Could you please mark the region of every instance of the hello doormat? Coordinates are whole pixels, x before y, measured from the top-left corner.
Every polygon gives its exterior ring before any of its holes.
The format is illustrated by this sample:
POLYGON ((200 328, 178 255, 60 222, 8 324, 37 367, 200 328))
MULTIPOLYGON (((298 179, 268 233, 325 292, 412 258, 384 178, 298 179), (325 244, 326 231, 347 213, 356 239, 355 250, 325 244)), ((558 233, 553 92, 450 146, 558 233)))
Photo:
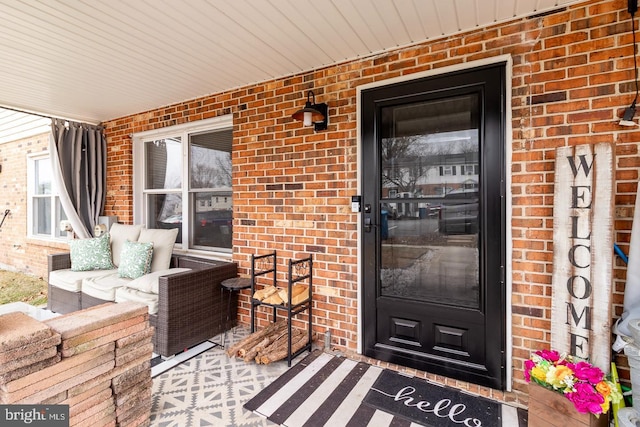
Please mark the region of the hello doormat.
POLYGON ((463 393, 455 389, 432 384, 419 378, 405 376, 390 370, 383 370, 380 375, 365 397, 363 402, 373 407, 415 422, 422 425, 443 427, 456 426, 470 426, 499 427, 503 426, 502 419, 501 404, 488 399, 463 393))
POLYGON ((357 427, 371 425, 378 427, 388 426, 407 427, 421 426, 434 427, 462 426, 485 427, 526 427, 526 411, 491 401, 482 397, 467 395, 451 388, 438 386, 421 379, 404 376, 393 371, 322 352, 315 351, 290 369, 246 403, 245 408, 263 416, 274 423, 288 427, 340 426, 357 427))

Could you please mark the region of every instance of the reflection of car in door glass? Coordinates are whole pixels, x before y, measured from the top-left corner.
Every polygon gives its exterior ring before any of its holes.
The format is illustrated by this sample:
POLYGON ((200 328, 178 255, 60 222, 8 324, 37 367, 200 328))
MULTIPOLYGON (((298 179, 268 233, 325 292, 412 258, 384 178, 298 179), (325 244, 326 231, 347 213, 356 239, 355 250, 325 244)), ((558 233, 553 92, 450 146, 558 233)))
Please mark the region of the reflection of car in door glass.
POLYGON ((477 189, 467 189, 463 190, 454 190, 445 195, 444 199, 439 211, 439 231, 444 234, 474 234, 478 232, 478 222, 479 194, 477 189))

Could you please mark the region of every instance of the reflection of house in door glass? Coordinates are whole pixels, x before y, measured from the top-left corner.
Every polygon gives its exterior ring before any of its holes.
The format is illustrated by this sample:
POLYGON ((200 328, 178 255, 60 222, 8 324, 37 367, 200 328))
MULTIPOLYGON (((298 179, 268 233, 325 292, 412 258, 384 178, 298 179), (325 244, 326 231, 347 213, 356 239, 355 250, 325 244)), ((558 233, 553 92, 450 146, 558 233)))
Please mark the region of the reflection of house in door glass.
POLYGON ((441 196, 452 190, 467 188, 477 188, 479 171, 478 146, 477 128, 468 130, 449 132, 442 134, 433 134, 388 138, 383 139, 383 153, 392 156, 385 159, 383 174, 383 198, 394 197, 399 193, 408 193, 410 197, 441 196))

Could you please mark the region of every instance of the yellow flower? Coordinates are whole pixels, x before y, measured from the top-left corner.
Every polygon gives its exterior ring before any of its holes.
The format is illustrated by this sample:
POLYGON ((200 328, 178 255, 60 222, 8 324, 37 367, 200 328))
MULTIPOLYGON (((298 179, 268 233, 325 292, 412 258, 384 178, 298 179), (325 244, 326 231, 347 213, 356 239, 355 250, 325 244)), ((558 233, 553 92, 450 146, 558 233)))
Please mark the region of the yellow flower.
POLYGON ((550 369, 547 375, 547 379, 549 383, 555 386, 559 386, 563 385, 563 382, 566 377, 570 377, 574 373, 571 369, 564 365, 558 365, 555 367, 550 369))
POLYGON ((546 372, 541 367, 537 366, 535 366, 531 371, 531 376, 541 381, 545 381, 546 379, 546 372))
POLYGON ((596 390, 606 399, 611 393, 611 387, 607 382, 603 381, 602 381, 595 385, 596 390))

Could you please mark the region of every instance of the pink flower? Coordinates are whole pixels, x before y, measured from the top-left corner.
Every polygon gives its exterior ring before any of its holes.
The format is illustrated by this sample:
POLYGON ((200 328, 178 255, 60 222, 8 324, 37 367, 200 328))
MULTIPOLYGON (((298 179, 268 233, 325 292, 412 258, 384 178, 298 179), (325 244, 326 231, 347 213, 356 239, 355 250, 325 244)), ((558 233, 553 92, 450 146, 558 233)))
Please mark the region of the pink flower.
POLYGON ((553 350, 548 350, 544 349, 546 350, 539 350, 534 353, 545 359, 551 362, 556 362, 560 359, 560 355, 557 351, 553 350))
POLYGON ((537 365, 531 360, 526 360, 524 363, 525 370, 524 371, 524 376, 526 381, 529 382, 530 382, 530 376, 531 370, 537 365))
POLYGON ((602 370, 584 361, 576 362, 572 356, 564 354, 551 350, 540 350, 534 352, 529 360, 523 363, 523 374, 527 382, 534 382, 565 396, 580 413, 591 413, 597 415, 608 412, 610 405, 619 403, 623 397, 612 382, 606 379, 602 370))
POLYGON ((579 383, 575 385, 575 392, 566 394, 567 399, 569 399, 580 413, 587 413, 598 414, 602 413, 602 405, 604 402, 604 397, 597 392, 591 385, 584 383, 579 383))
POLYGON ((574 371, 575 377, 581 380, 587 380, 592 384, 596 384, 600 382, 604 378, 604 374, 599 368, 592 365, 586 362, 581 361, 575 364, 568 364, 569 367, 574 371))

